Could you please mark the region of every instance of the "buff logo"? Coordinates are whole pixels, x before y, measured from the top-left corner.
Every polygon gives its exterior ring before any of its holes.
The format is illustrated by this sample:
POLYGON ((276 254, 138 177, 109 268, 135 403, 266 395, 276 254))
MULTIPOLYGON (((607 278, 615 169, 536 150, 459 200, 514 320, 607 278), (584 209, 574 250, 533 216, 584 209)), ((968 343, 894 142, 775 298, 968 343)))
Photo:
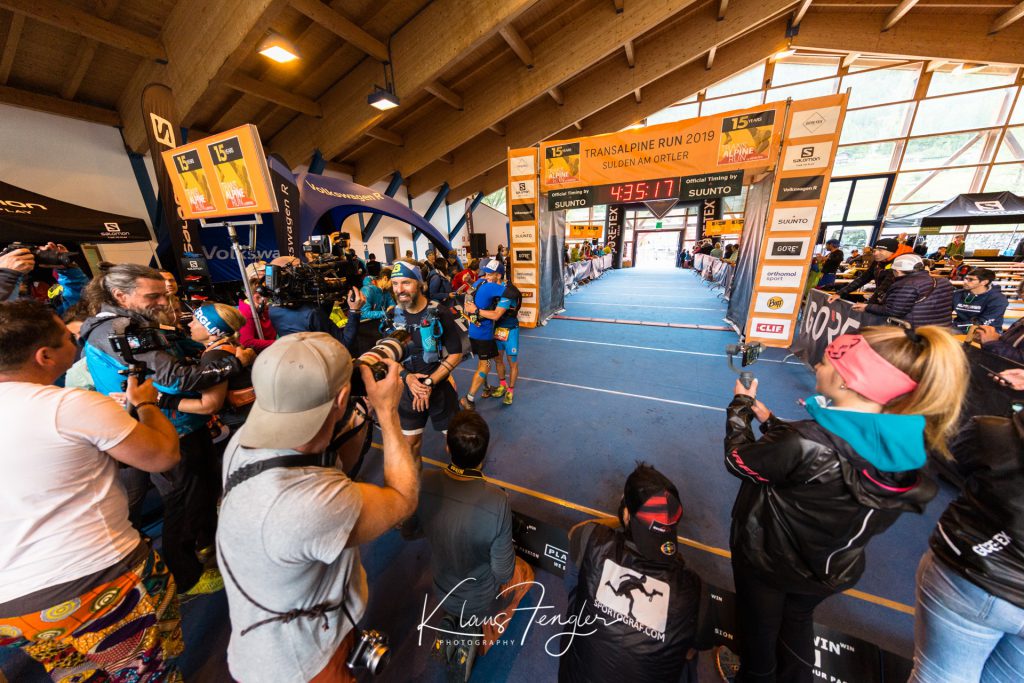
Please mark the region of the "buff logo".
POLYGON ((780 309, 784 305, 784 301, 781 297, 775 296, 768 299, 767 305, 769 309, 776 310, 780 309))

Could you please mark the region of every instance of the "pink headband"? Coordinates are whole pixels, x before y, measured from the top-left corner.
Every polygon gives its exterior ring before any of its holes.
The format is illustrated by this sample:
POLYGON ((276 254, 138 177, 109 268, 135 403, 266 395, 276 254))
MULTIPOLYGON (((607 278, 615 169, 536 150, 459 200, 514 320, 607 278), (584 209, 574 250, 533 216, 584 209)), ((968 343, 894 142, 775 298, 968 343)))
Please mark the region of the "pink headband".
POLYGON ((836 338, 826 349, 826 354, 848 388, 875 402, 884 405, 896 398, 911 392, 918 386, 917 382, 887 361, 872 348, 861 335, 844 334, 836 338))

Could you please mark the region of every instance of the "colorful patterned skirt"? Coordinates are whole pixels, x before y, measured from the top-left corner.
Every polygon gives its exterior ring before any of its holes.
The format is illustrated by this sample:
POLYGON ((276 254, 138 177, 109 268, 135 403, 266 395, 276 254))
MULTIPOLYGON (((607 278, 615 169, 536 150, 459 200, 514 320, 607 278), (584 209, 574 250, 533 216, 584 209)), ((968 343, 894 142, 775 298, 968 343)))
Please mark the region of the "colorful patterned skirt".
POLYGON ((182 677, 174 664, 183 649, 178 600, 173 578, 160 556, 152 549, 143 561, 115 579, 104 583, 75 598, 41 611, 14 617, 0 617, 0 647, 18 647, 44 667, 54 681, 62 683, 134 682, 181 681, 182 677))

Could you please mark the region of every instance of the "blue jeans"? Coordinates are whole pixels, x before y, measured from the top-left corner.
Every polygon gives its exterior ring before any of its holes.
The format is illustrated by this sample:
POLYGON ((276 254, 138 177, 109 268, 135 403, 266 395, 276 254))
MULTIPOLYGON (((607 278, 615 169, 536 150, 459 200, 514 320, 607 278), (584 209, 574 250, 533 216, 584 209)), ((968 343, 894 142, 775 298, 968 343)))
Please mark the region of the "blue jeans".
POLYGON ((1024 609, 992 595, 950 569, 929 550, 921 560, 917 573, 917 598, 915 610, 915 640, 914 669, 908 683, 1010 683, 1024 680, 1024 609))

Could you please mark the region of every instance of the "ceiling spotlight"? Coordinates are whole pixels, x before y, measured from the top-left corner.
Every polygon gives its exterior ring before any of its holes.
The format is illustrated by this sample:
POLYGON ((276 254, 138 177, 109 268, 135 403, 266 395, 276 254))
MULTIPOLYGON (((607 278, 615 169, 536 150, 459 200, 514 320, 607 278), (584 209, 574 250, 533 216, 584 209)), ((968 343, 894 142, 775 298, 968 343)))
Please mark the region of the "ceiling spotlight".
POLYGON ((368 104, 379 110, 384 111, 398 107, 400 103, 398 97, 393 91, 388 88, 383 88, 376 85, 374 91, 368 95, 367 100, 368 104))
POLYGON ((271 32, 262 40, 258 47, 258 53, 263 55, 268 58, 279 63, 286 63, 296 60, 300 58, 299 52, 293 43, 279 34, 271 32))

